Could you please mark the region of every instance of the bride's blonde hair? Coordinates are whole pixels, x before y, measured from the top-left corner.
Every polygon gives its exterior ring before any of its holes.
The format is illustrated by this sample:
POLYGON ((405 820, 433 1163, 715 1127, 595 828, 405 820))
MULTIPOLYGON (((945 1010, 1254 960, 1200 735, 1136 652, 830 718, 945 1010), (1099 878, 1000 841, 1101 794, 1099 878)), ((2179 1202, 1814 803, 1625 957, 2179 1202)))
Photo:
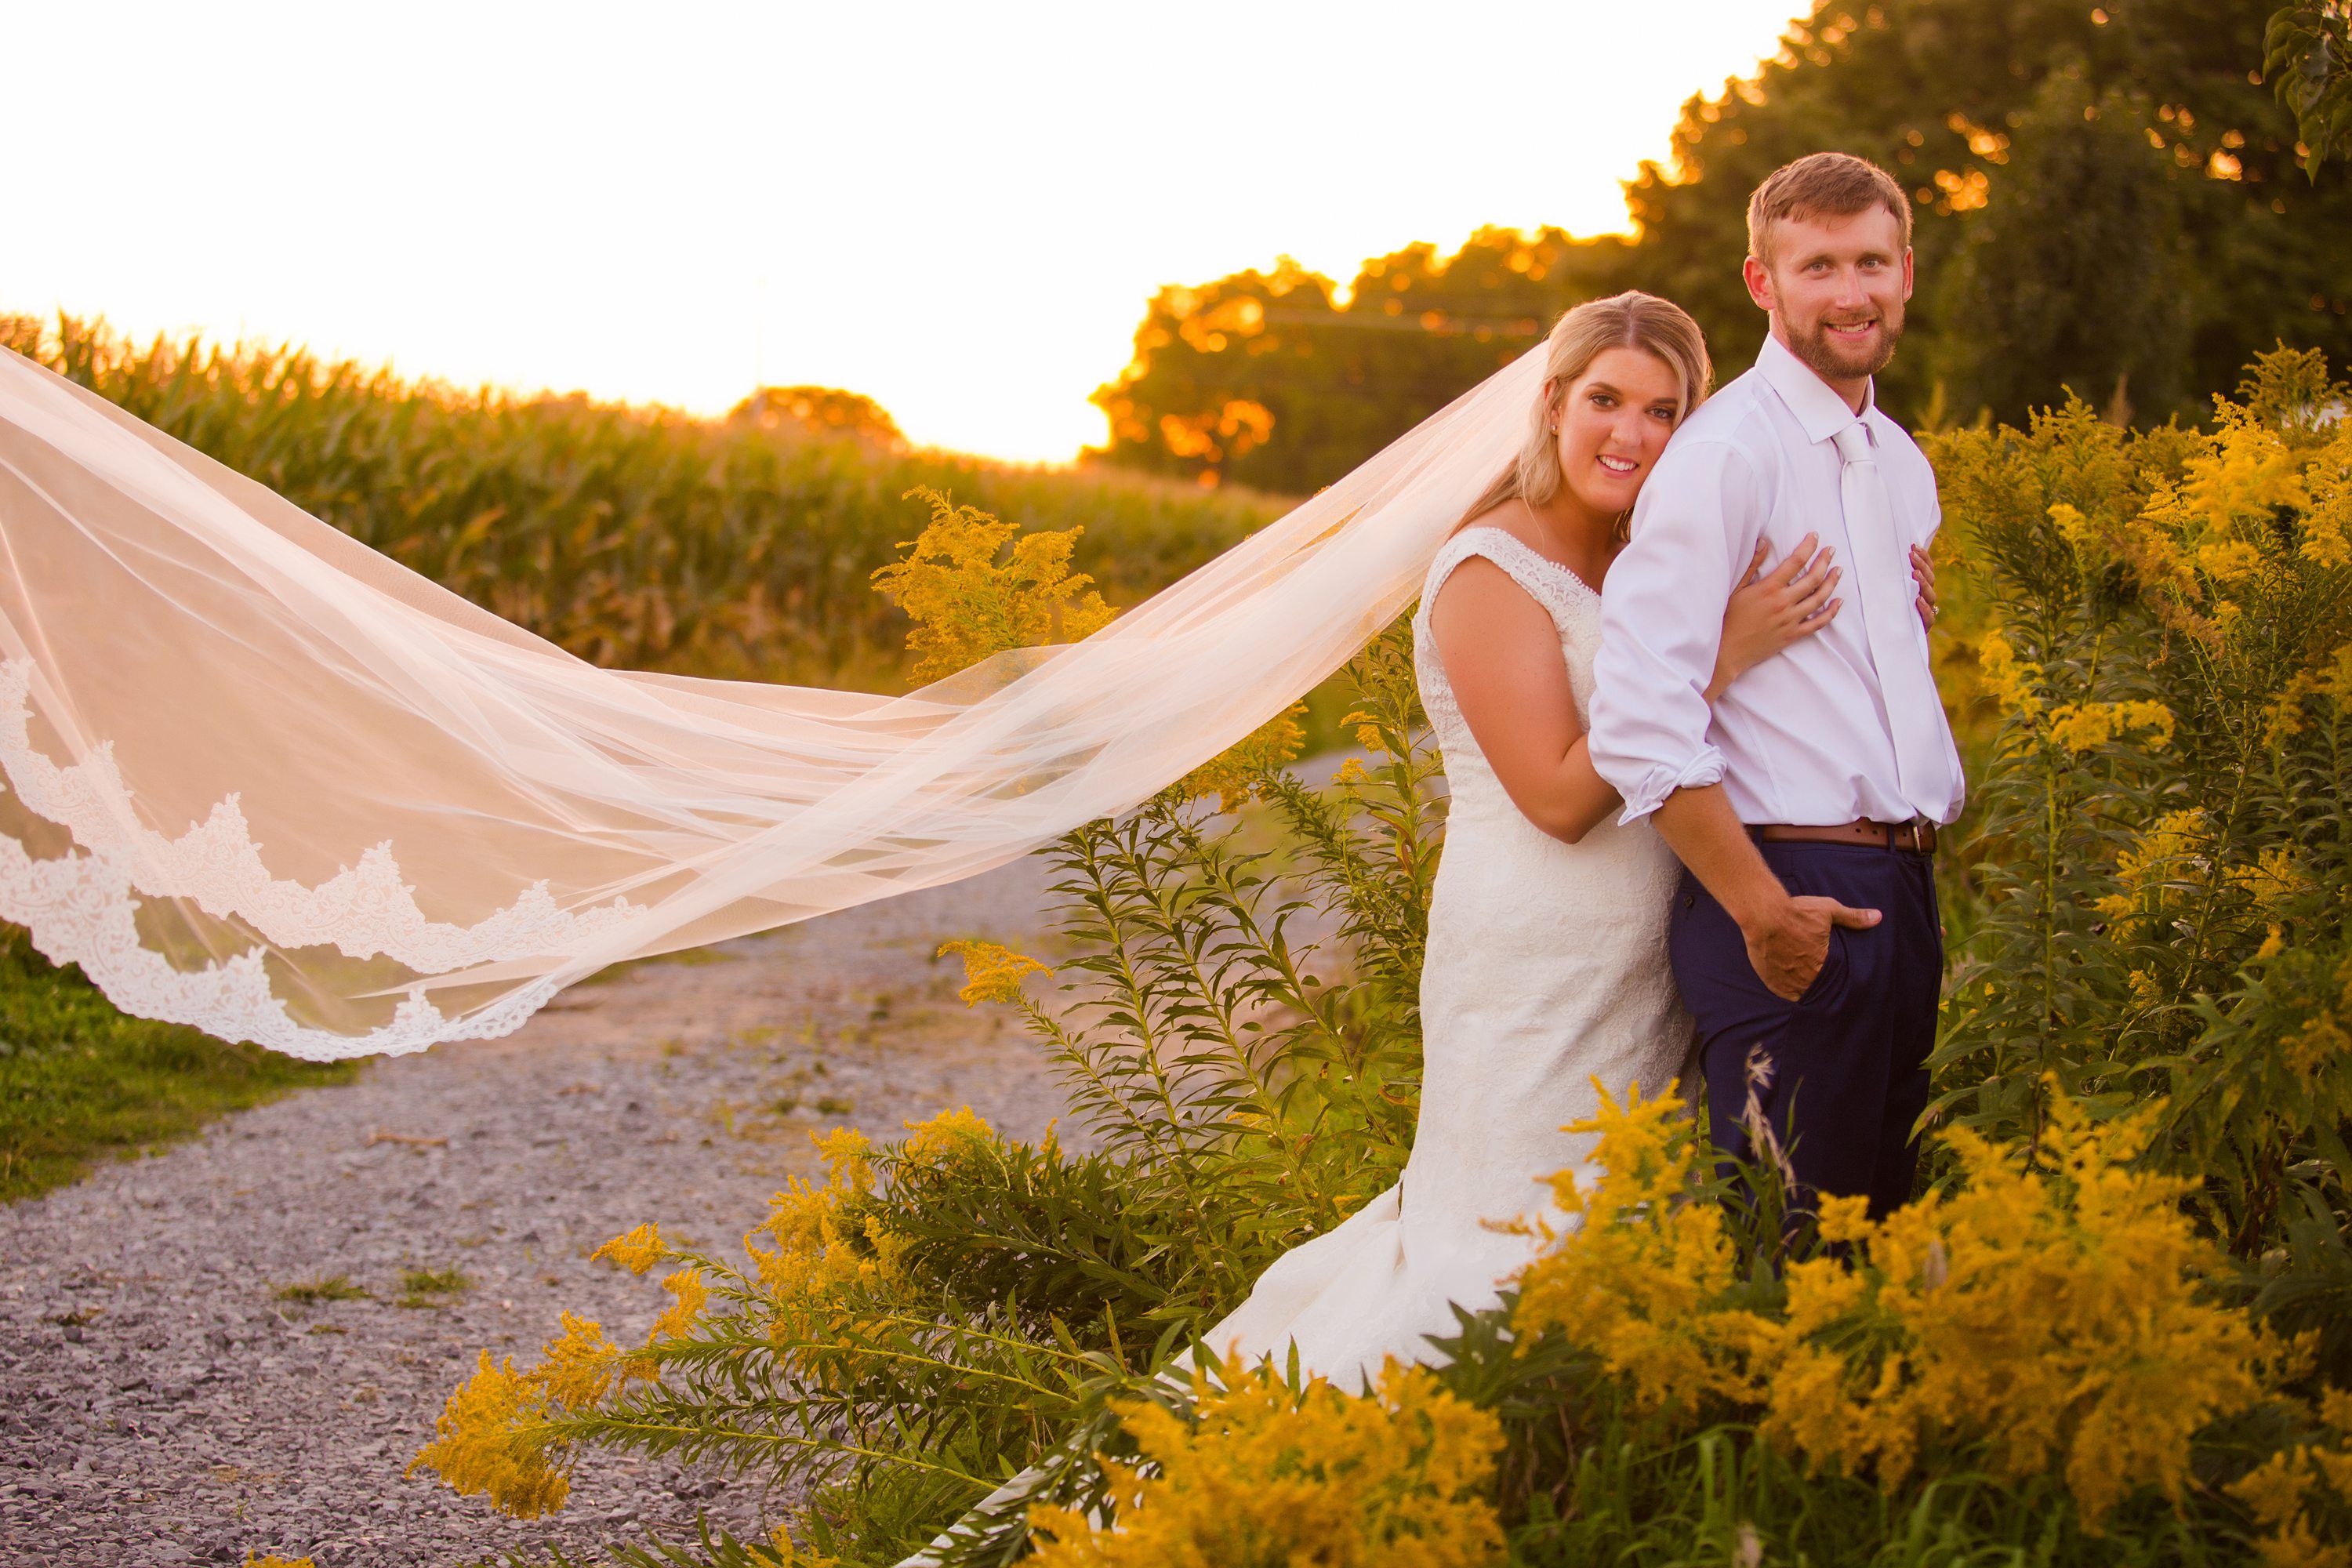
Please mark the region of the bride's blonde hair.
POLYGON ((1704 401, 1711 386, 1712 368, 1702 331, 1689 314, 1669 300, 1640 291, 1631 290, 1573 307, 1561 316, 1547 337, 1544 392, 1533 408, 1528 436, 1515 458, 1465 514, 1465 523, 1515 498, 1538 506, 1553 499, 1564 482, 1553 424, 1570 387, 1602 353, 1613 348, 1637 349, 1651 353, 1676 374, 1684 387, 1676 424, 1704 401))

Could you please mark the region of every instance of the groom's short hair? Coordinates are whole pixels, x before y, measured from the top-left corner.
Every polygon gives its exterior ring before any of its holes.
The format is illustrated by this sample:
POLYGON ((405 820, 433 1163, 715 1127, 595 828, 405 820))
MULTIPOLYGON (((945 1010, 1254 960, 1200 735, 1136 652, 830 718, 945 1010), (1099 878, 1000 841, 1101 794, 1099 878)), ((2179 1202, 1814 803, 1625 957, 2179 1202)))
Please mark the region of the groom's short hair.
POLYGON ((1751 195, 1747 216, 1749 255, 1769 266, 1773 232, 1783 219, 1820 216, 1847 217, 1883 205, 1898 221, 1905 247, 1912 241, 1912 211, 1904 188, 1885 170, 1872 162, 1843 153, 1824 152, 1809 155, 1777 169, 1751 195))

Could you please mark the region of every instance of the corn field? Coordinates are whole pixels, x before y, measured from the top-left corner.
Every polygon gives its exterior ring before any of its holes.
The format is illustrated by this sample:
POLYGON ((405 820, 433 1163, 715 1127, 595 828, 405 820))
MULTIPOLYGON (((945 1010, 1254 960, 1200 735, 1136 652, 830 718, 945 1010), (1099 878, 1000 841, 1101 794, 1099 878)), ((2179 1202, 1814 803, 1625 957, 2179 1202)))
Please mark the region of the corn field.
POLYGON ((1075 560, 1117 604, 1132 605, 1280 514, 1279 501, 1125 473, 1024 468, 908 447, 884 433, 860 433, 745 409, 719 420, 566 396, 461 391, 291 349, 128 340, 100 322, 0 316, 1 342, 282 495, 381 552, 591 661, 610 667, 889 690, 908 683, 904 616, 870 591, 868 578, 922 527, 927 510, 906 492, 927 486, 1032 531, 1084 527, 1075 560))

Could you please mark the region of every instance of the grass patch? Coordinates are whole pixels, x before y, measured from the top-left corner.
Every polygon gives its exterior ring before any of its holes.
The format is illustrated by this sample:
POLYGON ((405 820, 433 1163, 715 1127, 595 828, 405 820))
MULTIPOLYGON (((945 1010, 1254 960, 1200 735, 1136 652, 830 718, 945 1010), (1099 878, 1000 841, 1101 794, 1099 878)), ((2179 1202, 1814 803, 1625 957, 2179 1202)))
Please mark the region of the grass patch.
POLYGON ((278 1300, 310 1305, 325 1302, 373 1299, 370 1292, 350 1281, 347 1276, 341 1274, 279 1286, 273 1294, 278 1300))
POLYGON ((254 1046, 226 1044, 192 1028, 129 1017, 116 1010, 73 966, 53 966, 33 950, 21 928, 0 925, 0 1202, 26 1198, 78 1179, 99 1159, 135 1157, 193 1133, 215 1118, 299 1088, 349 1081, 354 1064, 308 1064, 254 1046))
POLYGON ((445 1304, 441 1298, 460 1294, 472 1289, 474 1281, 457 1268, 437 1269, 407 1269, 402 1275, 403 1293, 397 1303, 404 1308, 415 1309, 436 1307, 445 1304))

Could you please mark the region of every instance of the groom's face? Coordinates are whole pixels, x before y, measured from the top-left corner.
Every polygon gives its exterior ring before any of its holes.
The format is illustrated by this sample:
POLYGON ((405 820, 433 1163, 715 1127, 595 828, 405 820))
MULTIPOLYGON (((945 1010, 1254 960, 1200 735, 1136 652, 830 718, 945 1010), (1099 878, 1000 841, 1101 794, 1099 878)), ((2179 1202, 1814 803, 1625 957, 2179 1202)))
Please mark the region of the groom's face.
POLYGON ((1843 216, 1788 216, 1773 226, 1766 262, 1748 258, 1744 270, 1752 299, 1773 316, 1777 333, 1801 360, 1832 384, 1872 377, 1890 361, 1904 327, 1905 306, 1912 291, 1913 262, 1895 215, 1879 206, 1860 213, 1843 216))

